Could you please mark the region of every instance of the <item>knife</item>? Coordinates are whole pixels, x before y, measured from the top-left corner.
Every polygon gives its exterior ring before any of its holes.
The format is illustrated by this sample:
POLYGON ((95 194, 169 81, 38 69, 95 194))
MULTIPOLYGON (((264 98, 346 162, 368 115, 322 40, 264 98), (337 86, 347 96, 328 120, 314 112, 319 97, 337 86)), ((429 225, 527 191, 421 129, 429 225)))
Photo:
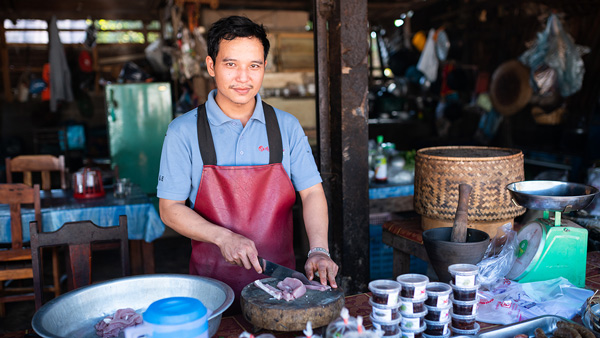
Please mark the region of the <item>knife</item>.
POLYGON ((267 260, 263 258, 258 257, 259 262, 263 270, 262 274, 276 278, 282 280, 288 277, 295 278, 299 280, 306 285, 311 285, 311 283, 305 275, 299 272, 286 267, 267 260))

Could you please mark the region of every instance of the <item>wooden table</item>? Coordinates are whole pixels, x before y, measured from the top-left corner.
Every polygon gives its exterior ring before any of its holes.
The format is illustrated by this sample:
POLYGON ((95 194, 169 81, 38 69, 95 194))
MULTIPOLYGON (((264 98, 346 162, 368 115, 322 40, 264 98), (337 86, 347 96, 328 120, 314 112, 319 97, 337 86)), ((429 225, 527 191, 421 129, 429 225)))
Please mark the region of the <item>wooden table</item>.
MULTIPOLYGON (((257 332, 253 332, 253 325, 245 320, 242 314, 231 316, 223 317, 219 328, 214 338, 238 338, 241 333, 245 331, 252 333, 256 336, 263 333, 270 333, 274 335, 278 338, 295 338, 304 336, 303 332, 276 332, 264 330, 257 332)), ((349 309, 350 315, 355 317, 359 315, 363 317, 365 328, 369 329, 373 326, 370 320, 371 306, 369 303, 370 293, 361 293, 361 294, 345 296, 345 307, 349 309)), ((600 290, 600 251, 588 252, 587 260, 586 283, 586 288, 593 290, 600 290)), ((481 330, 490 330, 500 326, 496 324, 491 324, 479 322, 481 330)), ((316 334, 320 334, 324 338, 325 327, 314 330, 316 334)), ((581 318, 577 316, 572 320, 581 323, 581 318)))
MULTIPOLYGON (((89 220, 100 226, 113 226, 119 224, 118 219, 120 215, 127 215, 128 221, 128 236, 130 240, 130 251, 132 274, 154 273, 154 251, 152 242, 163 234, 165 227, 148 196, 144 193, 138 187, 134 186, 130 195, 124 198, 114 198, 112 187, 106 187, 106 196, 90 199, 75 199, 71 190, 54 189, 50 191, 41 191, 42 221, 42 231, 49 232, 57 230, 66 222, 89 220)), ((10 243, 10 213, 8 205, 0 205, 0 243, 10 243)), ((29 222, 34 220, 33 208, 22 208, 23 240, 29 242, 29 222)))

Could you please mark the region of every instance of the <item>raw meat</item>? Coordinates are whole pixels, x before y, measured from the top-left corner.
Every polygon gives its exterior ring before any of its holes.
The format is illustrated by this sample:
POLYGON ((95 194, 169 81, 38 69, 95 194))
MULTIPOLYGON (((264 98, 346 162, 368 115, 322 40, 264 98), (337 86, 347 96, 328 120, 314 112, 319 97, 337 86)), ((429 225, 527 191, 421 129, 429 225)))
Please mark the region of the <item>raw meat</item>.
POLYGON ((126 308, 122 309, 118 309, 114 315, 106 317, 99 322, 95 325, 96 333, 99 336, 104 338, 117 337, 121 331, 128 327, 134 326, 142 323, 143 321, 142 316, 136 312, 131 308, 126 308))
POLYGON ((258 287, 272 296, 276 299, 282 299, 289 301, 300 298, 305 294, 307 289, 322 291, 326 291, 331 289, 331 287, 327 285, 321 285, 319 282, 311 281, 311 285, 305 285, 299 280, 295 278, 290 278, 288 277, 278 283, 276 288, 270 285, 262 283, 259 279, 253 283, 258 287))
POLYGON ((304 284, 299 280, 295 278, 290 278, 288 277, 281 281, 277 285, 277 287, 282 290, 282 298, 286 300, 286 301, 290 301, 302 297, 306 292, 306 288, 304 284))
POLYGON ((308 289, 320 291, 326 291, 331 289, 332 288, 328 285, 323 285, 320 283, 316 281, 310 281, 311 285, 305 285, 306 289, 308 289))
POLYGON ((269 285, 266 285, 259 280, 256 280, 254 283, 255 285, 272 296, 276 299, 281 299, 282 297, 282 291, 279 290, 269 285))

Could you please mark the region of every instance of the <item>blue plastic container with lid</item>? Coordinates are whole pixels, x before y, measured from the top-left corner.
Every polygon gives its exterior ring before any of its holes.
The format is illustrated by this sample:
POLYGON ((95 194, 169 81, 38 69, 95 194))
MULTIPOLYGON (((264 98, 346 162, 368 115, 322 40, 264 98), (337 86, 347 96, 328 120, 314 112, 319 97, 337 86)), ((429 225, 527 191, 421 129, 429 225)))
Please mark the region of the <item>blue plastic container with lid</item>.
POLYGON ((200 300, 189 297, 169 297, 153 302, 143 314, 144 323, 134 327, 127 328, 125 331, 125 338, 135 338, 143 336, 155 338, 168 338, 172 337, 183 338, 208 338, 208 319, 210 312, 203 304, 200 300))

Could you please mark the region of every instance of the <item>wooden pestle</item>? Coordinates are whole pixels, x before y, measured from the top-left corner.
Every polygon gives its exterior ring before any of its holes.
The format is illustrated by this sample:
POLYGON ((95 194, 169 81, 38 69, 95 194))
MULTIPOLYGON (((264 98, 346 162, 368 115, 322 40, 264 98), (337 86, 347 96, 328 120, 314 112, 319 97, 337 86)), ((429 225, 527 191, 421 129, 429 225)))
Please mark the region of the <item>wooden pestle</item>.
POLYGON ((467 241, 468 206, 470 194, 472 190, 472 188, 469 184, 465 183, 459 183, 459 195, 457 209, 452 230, 451 237, 451 242, 459 242, 463 243, 467 241))

